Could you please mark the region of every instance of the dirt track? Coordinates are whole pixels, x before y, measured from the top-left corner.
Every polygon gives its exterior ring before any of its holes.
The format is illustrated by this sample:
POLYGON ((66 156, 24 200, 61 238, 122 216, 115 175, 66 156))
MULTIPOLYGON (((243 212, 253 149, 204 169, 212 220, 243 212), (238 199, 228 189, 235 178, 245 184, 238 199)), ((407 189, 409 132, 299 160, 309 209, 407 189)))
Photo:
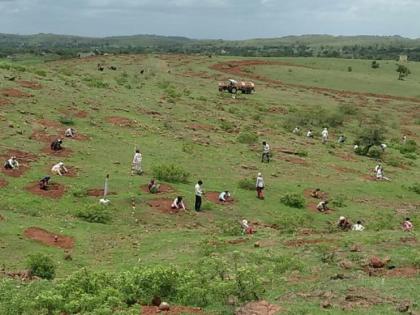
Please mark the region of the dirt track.
POLYGON ((224 62, 212 65, 210 69, 225 73, 231 74, 236 76, 245 77, 274 85, 292 88, 296 88, 309 90, 318 94, 322 94, 329 93, 337 95, 335 96, 348 97, 354 96, 361 97, 375 98, 383 100, 407 101, 416 103, 420 103, 420 99, 412 97, 403 97, 390 95, 371 93, 360 92, 341 90, 337 90, 329 88, 323 88, 301 84, 287 83, 279 80, 275 80, 256 74, 246 72, 243 68, 248 66, 269 65, 280 65, 292 67, 298 67, 311 68, 305 66, 291 63, 259 60, 245 60, 241 61, 232 61, 224 62))
POLYGON ((43 229, 35 227, 32 227, 25 230, 24 235, 28 238, 35 240, 49 246, 57 247, 66 249, 70 249, 74 247, 74 242, 73 238, 67 236, 63 236, 58 234, 51 233, 43 229))

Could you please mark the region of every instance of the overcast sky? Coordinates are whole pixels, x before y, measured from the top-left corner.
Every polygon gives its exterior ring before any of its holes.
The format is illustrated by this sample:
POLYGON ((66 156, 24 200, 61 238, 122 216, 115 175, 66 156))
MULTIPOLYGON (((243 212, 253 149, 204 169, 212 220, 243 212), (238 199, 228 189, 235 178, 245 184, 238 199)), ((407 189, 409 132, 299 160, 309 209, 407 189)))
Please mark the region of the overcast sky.
POLYGON ((314 34, 351 35, 399 35, 415 38, 420 37, 420 0, 0 0, 0 33, 16 33, 20 34, 49 33, 95 36, 149 34, 186 36, 192 38, 209 38, 238 39, 268 37, 278 37, 288 35, 314 34))

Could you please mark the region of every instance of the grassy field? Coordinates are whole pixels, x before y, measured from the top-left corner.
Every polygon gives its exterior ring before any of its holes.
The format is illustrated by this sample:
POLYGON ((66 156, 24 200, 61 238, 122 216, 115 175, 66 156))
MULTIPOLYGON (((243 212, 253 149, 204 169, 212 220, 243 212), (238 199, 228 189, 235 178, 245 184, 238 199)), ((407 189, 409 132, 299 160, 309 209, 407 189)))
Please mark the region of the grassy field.
MULTIPOLYGON (((419 63, 408 63, 412 74, 403 81, 398 81, 394 61, 380 61, 380 69, 370 69, 371 61, 300 58, 255 59, 167 55, 120 55, 47 62, 0 63, 0 121, 1 135, 0 154, 5 159, 11 149, 34 154, 28 170, 19 178, 0 173, 0 179, 8 183, 0 189, 0 261, 6 271, 24 270, 29 254, 40 253, 49 255, 57 265, 57 282, 82 269, 120 273, 140 265, 162 265, 185 269, 192 268, 206 257, 250 267, 258 277, 263 290, 258 297, 280 307, 284 314, 361 314, 394 314, 400 305, 406 303, 416 315, 420 310, 420 254, 418 237, 420 197, 408 188, 420 180, 418 154, 405 155, 400 152, 400 141, 403 135, 418 142, 420 133, 419 63), (371 179, 376 160, 354 154, 353 143, 359 131, 373 123, 386 127, 387 149, 382 159, 389 182, 378 182, 371 179), (155 195, 144 192, 141 188, 153 177, 153 168, 168 164, 178 165, 190 174, 188 183, 165 183, 172 186, 173 192, 155 195), (111 221, 106 224, 85 222, 76 214, 98 204, 99 197, 86 196, 87 189, 102 188, 106 174, 110 174, 111 207, 111 221), (50 167, 61 160, 75 170, 75 176, 52 177, 52 181, 65 187, 64 196, 54 199, 30 193, 26 188, 49 172, 50 167), (206 192, 232 191, 234 204, 220 205, 205 199, 203 212, 193 212, 195 182, 203 179, 206 192), (74 247, 66 250, 31 240, 24 233, 31 226, 74 238, 74 247), (257 93, 250 95, 239 95, 235 98, 217 91, 217 81, 231 78, 255 80, 257 93), (84 138, 64 141, 64 148, 72 150, 67 157, 54 156, 48 150, 49 140, 63 133, 71 125, 84 138), (185 197, 188 211, 173 214, 150 207, 149 202, 159 199, 173 199, 177 194, 185 197), (254 191, 242 189, 237 184, 244 179, 255 179, 258 172, 262 172, 266 182, 266 199, 257 200, 254 191), (329 195, 333 210, 326 214, 317 212, 307 191, 318 187, 329 195), (367 228, 363 233, 338 231, 334 225, 342 214, 353 221, 362 220, 367 228), (369 275, 368 261, 372 256, 389 257, 395 269, 369 275), (143 176, 130 176, 131 161, 136 146, 143 152, 143 176), (301 209, 285 206, 279 199, 290 193, 305 197, 305 207, 301 209), (301 129, 313 128, 316 139, 310 140, 292 133, 296 121, 305 122, 301 129), (237 227, 243 218, 255 223, 257 234, 243 237, 237 227), (260 163, 261 143, 264 139, 271 145, 273 154, 271 164, 260 163), (401 231, 401 223, 408 215, 416 226, 413 233, 401 231), (320 133, 325 124, 330 127, 330 142, 321 145, 320 133), (336 138, 343 133, 349 138, 344 145, 339 145, 336 138), (97 70, 98 62, 106 66, 103 72, 97 70), (290 156, 284 150, 299 153, 290 156)), ((189 306, 204 306, 205 313, 230 314, 242 303, 197 303, 191 300, 183 302, 189 306)), ((7 298, 0 301, 4 314, 31 314, 6 310, 7 298)), ((46 309, 38 308, 38 314, 46 313, 46 309)))

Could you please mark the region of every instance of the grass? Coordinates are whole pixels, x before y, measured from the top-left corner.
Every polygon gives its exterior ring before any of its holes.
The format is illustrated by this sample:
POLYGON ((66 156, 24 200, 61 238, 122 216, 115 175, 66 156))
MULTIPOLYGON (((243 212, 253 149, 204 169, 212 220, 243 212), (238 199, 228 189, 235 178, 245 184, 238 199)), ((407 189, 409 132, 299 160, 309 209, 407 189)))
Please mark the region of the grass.
MULTIPOLYGON (((27 62, 33 70, 23 72, 17 67, 1 67, 0 76, 19 73, 23 80, 40 82, 44 89, 30 90, 10 81, 4 83, 4 88, 15 88, 33 94, 33 98, 13 98, 13 105, 2 105, 0 127, 3 132, 0 152, 15 148, 35 153, 39 157, 24 176, 16 178, 0 174, 9 184, 1 189, 0 214, 6 219, 0 222, 0 255, 7 270, 22 270, 30 254, 47 254, 56 264, 56 279, 62 279, 82 268, 122 272, 141 262, 150 265, 163 263, 185 268, 202 257, 204 252, 230 260, 233 251, 239 251, 250 259, 241 258, 240 263, 255 265, 264 270, 278 270, 282 276, 274 282, 262 272, 266 289, 263 297, 280 305, 290 314, 319 314, 321 298, 287 298, 287 293, 306 293, 319 290, 336 292, 338 300, 344 298, 349 288, 365 288, 399 300, 415 301, 419 292, 419 277, 382 279, 364 274, 360 266, 344 271, 337 265, 340 260, 354 258, 348 244, 362 244, 361 261, 373 255, 390 257, 396 266, 418 265, 419 250, 416 244, 402 243, 401 238, 410 236, 400 231, 400 224, 405 216, 411 216, 416 228, 412 235, 418 238, 419 216, 415 209, 419 205, 417 192, 408 189, 420 175, 419 161, 405 158, 397 148, 389 147, 384 157, 385 172, 392 182, 372 182, 362 176, 371 174, 376 162, 370 158, 354 155, 352 143, 361 127, 381 113, 386 130, 386 139, 401 139, 402 132, 417 141, 420 133, 418 103, 393 100, 362 99, 352 94, 336 98, 299 87, 270 86, 256 80, 257 94, 239 96, 233 100, 229 94, 219 94, 214 79, 183 75, 189 71, 200 74, 206 72, 210 78, 226 76, 209 69, 212 64, 241 58, 159 55, 100 56, 88 61, 72 60, 43 63, 27 62), (64 162, 79 169, 79 177, 52 177, 68 188, 62 199, 54 200, 33 195, 24 189, 29 183, 38 180, 59 159, 40 153, 45 144, 29 139, 34 130, 42 130, 39 119, 55 121, 70 109, 87 111, 88 117, 69 116, 78 133, 89 136, 89 141, 64 140, 64 146, 74 151, 64 162), (188 213, 175 215, 161 213, 149 207, 147 201, 157 198, 172 198, 182 194, 189 209, 194 204, 194 183, 203 179, 205 191, 229 190, 235 200, 234 204, 224 206, 204 201, 206 210, 199 214, 188 213), (321 117, 313 117, 314 140, 294 135, 284 127, 291 118, 296 119, 297 114, 339 113, 343 123, 330 128, 330 145, 320 144, 321 117), (71 252, 73 260, 64 260, 62 250, 29 240, 23 234, 25 229, 33 226, 74 237, 76 245, 71 252), (300 210, 280 203, 281 197, 290 194, 303 196, 304 190, 318 188, 328 193, 334 210, 331 214, 319 214, 308 208, 313 200, 305 198, 306 205, 300 210), (182 172, 176 172, 172 185, 175 191, 165 195, 151 195, 140 190, 163 165, 177 165, 182 172), (97 220, 102 213, 90 213, 78 216, 85 209, 95 209, 99 199, 85 195, 86 188, 102 188, 105 174, 110 174, 111 207, 103 224, 83 221, 87 217, 97 220), (249 242, 233 244, 227 242, 239 238, 237 227, 225 226, 238 224, 241 219, 261 223, 249 242), (367 228, 363 233, 343 233, 331 228, 341 214, 353 221, 362 220, 367 228), (142 151, 144 176, 130 176, 131 159, 136 147, 142 151), (274 152, 270 164, 260 164, 260 139, 266 140, 274 152), (266 184, 264 201, 256 200, 255 177, 258 172, 263 172, 266 184), (113 125, 106 119, 111 116, 120 116, 138 121, 133 127, 113 125), (288 241, 319 239, 331 240, 322 244, 286 245, 288 241), (96 71, 97 62, 117 66, 117 71, 96 71), (331 281, 331 276, 343 272, 350 277, 344 281, 331 281), (203 248, 203 242, 218 237, 219 245, 203 248), (300 153, 301 158, 274 150, 284 148, 300 153), (349 140, 340 147, 335 141, 342 132, 349 140), (214 127, 192 130, 187 127, 194 124, 214 127), (312 234, 302 234, 302 229, 310 229, 312 234), (146 72, 138 74, 140 63, 146 72), (261 242, 261 248, 253 247, 255 242, 261 242), (394 163, 397 158, 405 163, 394 163), (393 157, 388 165, 387 156, 393 157)), ((398 81, 393 61, 380 61, 380 69, 371 69, 369 61, 303 58, 275 58, 313 67, 309 69, 295 67, 259 66, 251 69, 250 75, 259 74, 287 82, 346 90, 415 97, 419 96, 417 87, 419 64, 410 62, 412 73, 405 82, 398 81)), ((360 310, 368 314, 394 314, 395 306, 385 302, 360 310)), ((50 134, 62 134, 67 127, 57 128, 47 127, 50 134)), ((339 306, 334 306, 330 313, 345 314, 339 306)), ((208 309, 227 310, 227 305, 214 305, 208 309)))

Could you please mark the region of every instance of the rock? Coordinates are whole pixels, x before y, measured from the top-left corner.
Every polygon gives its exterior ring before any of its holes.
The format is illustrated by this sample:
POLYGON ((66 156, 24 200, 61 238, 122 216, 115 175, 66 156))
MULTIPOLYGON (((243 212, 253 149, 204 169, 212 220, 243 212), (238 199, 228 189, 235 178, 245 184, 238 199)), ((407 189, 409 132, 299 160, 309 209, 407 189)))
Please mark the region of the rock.
POLYGON ((369 262, 369 266, 373 267, 374 268, 383 268, 385 266, 386 262, 382 260, 378 257, 376 256, 374 256, 370 258, 369 262))
POLYGON ((162 302, 159 306, 159 310, 162 311, 169 311, 170 307, 168 303, 164 302, 162 302))
POLYGON ((339 263, 340 267, 344 268, 345 269, 351 269, 353 267, 353 263, 351 261, 347 260, 344 260, 339 263))

